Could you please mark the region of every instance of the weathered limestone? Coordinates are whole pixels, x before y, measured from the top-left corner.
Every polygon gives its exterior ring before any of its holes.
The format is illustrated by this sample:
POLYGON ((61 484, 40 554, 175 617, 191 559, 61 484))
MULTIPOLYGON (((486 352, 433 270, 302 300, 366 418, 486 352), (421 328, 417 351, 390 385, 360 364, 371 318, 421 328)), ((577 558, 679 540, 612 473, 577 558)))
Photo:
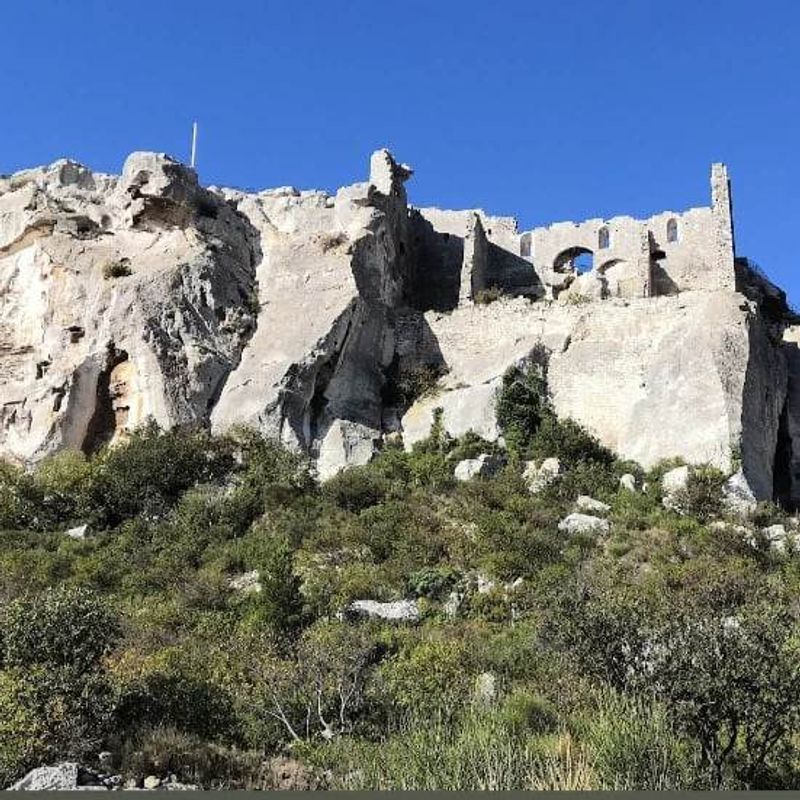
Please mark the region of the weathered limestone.
POLYGON ((540 302, 532 305, 522 299, 502 300, 487 306, 462 307, 446 315, 429 311, 424 317, 448 370, 437 395, 415 402, 402 421, 407 446, 428 434, 435 409, 442 408, 442 423, 453 436, 470 427, 491 441, 498 437, 493 403, 504 371, 525 360, 538 345, 549 353, 548 381, 556 411, 581 423, 617 453, 649 467, 665 458, 680 457, 691 463, 709 462, 729 472, 735 448, 740 447, 745 477, 758 498, 771 497, 774 455, 781 411, 786 395, 786 365, 779 348, 772 343, 770 329, 752 302, 734 292, 688 292, 678 296, 607 301, 582 305, 540 302))
POLYGON ((601 535, 610 532, 610 523, 608 520, 592 515, 574 512, 570 514, 558 523, 558 530, 569 535, 584 534, 594 534, 601 535))
POLYGON ((454 477, 460 481, 467 481, 477 477, 490 477, 498 472, 503 462, 498 458, 489 454, 484 453, 474 459, 466 459, 459 462, 456 466, 454 472, 454 477))
POLYGON ((558 458, 551 457, 542 460, 541 465, 534 461, 526 462, 523 471, 523 478, 528 486, 528 490, 533 494, 537 494, 552 483, 557 478, 561 471, 561 464, 558 458))
POLYGON ((95 175, 70 161, 0 180, 0 452, 8 458, 27 463, 65 446, 90 451, 151 417, 164 426, 204 420, 219 388, 238 359, 255 321, 249 299, 254 290, 253 263, 257 246, 252 227, 223 200, 198 186, 194 173, 163 155, 135 153, 127 159, 121 178, 95 175))
POLYGON ((230 578, 227 585, 233 590, 246 595, 251 594, 258 594, 262 592, 263 587, 260 581, 261 576, 258 570, 252 570, 230 578))
POLYGON ((689 466, 683 465, 668 471, 662 477, 661 486, 663 495, 662 504, 667 508, 674 509, 677 505, 676 501, 678 494, 684 490, 687 486, 690 474, 689 466))
POLYGON ((743 470, 739 470, 727 480, 723 486, 723 500, 726 507, 732 514, 745 515, 754 510, 757 505, 757 500, 742 471, 743 470))
POLYGON ((607 514, 610 510, 610 505, 586 495, 581 495, 576 499, 575 506, 578 512, 583 512, 588 514, 601 515, 607 514))
POLYGON ((514 218, 490 216, 481 210, 409 209, 404 184, 413 173, 382 149, 371 156, 369 179, 330 194, 287 187, 256 193, 201 187, 193 170, 162 154, 133 153, 118 176, 101 175, 68 160, 0 179, 0 456, 28 465, 64 447, 92 451, 151 418, 164 427, 197 423, 221 432, 243 422, 313 456, 322 479, 351 464, 366 463, 389 436, 402 437, 406 447, 427 436, 437 408, 446 431, 456 437, 471 430, 490 440, 499 439, 494 403, 505 370, 544 352, 553 405, 559 415, 573 417, 619 454, 648 466, 669 457, 714 464, 729 472, 741 461, 741 500, 777 499, 790 506, 800 499, 800 337, 781 291, 735 254, 730 185, 724 165, 712 166, 710 206, 636 220, 630 217, 559 223, 520 232, 514 218), (407 377, 423 370, 439 379, 423 396, 409 396, 407 377), (593 269, 578 275, 577 258, 592 253, 593 269))
POLYGON ((416 622, 420 616, 419 606, 415 600, 404 600, 388 602, 382 602, 370 600, 356 600, 351 603, 345 611, 344 617, 362 617, 402 622, 416 622))

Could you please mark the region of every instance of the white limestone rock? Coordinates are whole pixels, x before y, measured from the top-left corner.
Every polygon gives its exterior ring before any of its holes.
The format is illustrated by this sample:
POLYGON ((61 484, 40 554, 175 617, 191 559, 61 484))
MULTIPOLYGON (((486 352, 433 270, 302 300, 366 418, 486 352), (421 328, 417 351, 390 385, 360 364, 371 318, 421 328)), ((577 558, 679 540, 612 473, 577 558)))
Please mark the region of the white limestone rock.
POLYGON ((417 600, 405 600, 386 602, 382 602, 370 600, 356 600, 351 603, 345 611, 344 617, 352 616, 356 617, 363 616, 370 618, 401 622, 417 622, 421 616, 417 600))
POLYGON ((482 672, 476 676, 474 690, 474 698, 477 703, 484 706, 490 706, 497 700, 497 676, 492 672, 482 672))
POLYGON ((260 572, 257 570, 252 570, 233 577, 228 582, 228 586, 233 590, 245 594, 259 594, 263 589, 260 579, 260 572))
POLYGON ((65 531, 65 535, 73 539, 80 540, 85 539, 88 532, 89 528, 88 524, 84 524, 71 528, 65 531))
POLYGON ((370 459, 388 435, 402 434, 406 448, 427 436, 438 407, 445 431, 456 437, 472 430, 492 442, 501 438, 494 409, 504 373, 539 353, 548 356, 548 390, 557 415, 579 422, 615 453, 648 467, 675 456, 733 471, 732 441, 739 443, 743 475, 756 500, 773 498, 775 453, 780 435, 789 493, 800 498, 800 483, 793 477, 800 455, 800 335, 758 306, 760 296, 780 310, 781 291, 733 260, 732 227, 724 167, 713 168, 711 206, 677 215, 682 233, 659 268, 669 276, 649 274, 653 251, 672 216, 558 223, 521 234, 514 220, 474 210, 409 209, 404 186, 412 172, 383 149, 372 155, 369 178, 331 193, 283 188, 256 192, 200 187, 195 172, 162 153, 133 153, 118 176, 100 174, 67 159, 0 179, 0 456, 28 466, 65 447, 92 451, 152 418, 163 427, 199 423, 219 433, 243 422, 315 458, 321 478, 370 459), (437 392, 390 401, 398 368, 437 367, 437 392), (577 250, 595 249, 602 230, 611 235, 597 268, 581 276, 570 266, 577 250), (488 305, 474 304, 475 293, 497 283, 504 296, 488 305))
POLYGON ((620 477, 619 484, 620 488, 632 492, 636 492, 636 480, 634 474, 626 473, 620 477))
POLYGON ((729 512, 739 515, 745 515, 755 510, 757 504, 757 500, 742 471, 739 470, 727 480, 723 486, 723 503, 729 512))
POLYGON ((663 475, 661 484, 662 486, 663 498, 662 502, 665 507, 671 509, 676 509, 676 495, 686 488, 690 474, 689 466, 683 465, 670 470, 663 475))
POLYGON ((607 534, 610 530, 610 524, 608 520, 594 516, 581 513, 572 513, 560 521, 558 525, 558 530, 569 535, 582 534, 607 534))
POLYGON ((582 495, 577 498, 575 503, 575 507, 579 512, 583 512, 594 515, 607 514, 610 510, 610 506, 589 496, 582 495))
MULTIPOLYGON (((453 436, 462 431, 467 412, 471 420, 492 415, 503 373, 524 361, 539 347, 549 354, 548 383, 556 413, 579 422, 615 453, 650 468, 663 459, 680 457, 689 463, 709 463, 728 473, 732 468, 731 441, 740 441, 744 473, 757 499, 772 498, 772 474, 781 403, 786 399, 787 359, 768 324, 742 295, 731 291, 689 291, 671 297, 610 299, 583 304, 530 303, 520 298, 499 300, 490 304, 459 307, 446 314, 427 311, 424 322, 448 370, 436 397, 418 399, 402 418, 406 447, 428 434, 434 408, 443 408, 442 425, 453 436)), ((497 433, 486 427, 487 439, 497 433)), ((800 363, 796 381, 800 387, 800 363)))
POLYGON ((43 766, 32 770, 9 788, 10 790, 41 791, 57 791, 76 790, 78 786, 79 765, 75 762, 65 762, 52 766, 43 766))
POLYGON ((561 465, 559 459, 555 457, 550 457, 542 460, 541 464, 535 461, 530 461, 526 462, 523 470, 523 478, 528 486, 528 490, 533 494, 537 494, 552 483, 558 476, 561 472, 561 465))
POLYGON ((456 466, 454 472, 454 477, 460 481, 468 481, 476 477, 486 478, 495 475, 502 466, 502 460, 495 456, 488 454, 482 454, 474 459, 466 459, 459 462, 456 466))
POLYGON ((775 524, 762 529, 762 533, 766 538, 771 550, 781 554, 786 553, 787 549, 794 547, 795 541, 794 537, 789 534, 783 524, 775 524))
POLYGON ((32 770, 7 789, 13 791, 75 791, 108 790, 118 787, 121 783, 121 777, 117 775, 102 775, 75 762, 62 762, 57 764, 39 767, 32 770))

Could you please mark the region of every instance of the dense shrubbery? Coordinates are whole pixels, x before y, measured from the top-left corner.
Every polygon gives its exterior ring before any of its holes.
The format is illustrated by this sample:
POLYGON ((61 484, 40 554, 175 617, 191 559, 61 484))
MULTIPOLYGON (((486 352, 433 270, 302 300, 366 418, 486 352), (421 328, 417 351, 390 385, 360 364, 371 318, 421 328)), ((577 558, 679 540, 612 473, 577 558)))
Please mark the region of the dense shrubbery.
MULTIPOLYGON (((454 441, 437 420, 430 437, 409 452, 389 445, 374 461, 319 485, 306 461, 245 430, 218 439, 201 432, 162 432, 151 426, 89 460, 73 453, 56 456, 31 474, 4 465, 0 471, 0 777, 6 784, 32 765, 69 757, 91 761, 101 749, 110 749, 125 776, 170 772, 206 786, 263 788, 277 785, 269 760, 286 750, 332 788, 786 788, 799 786, 800 667, 794 598, 800 586, 800 561, 748 543, 740 530, 708 526, 723 516, 718 472, 697 468, 671 510, 663 507, 658 486, 665 464, 646 474, 633 464, 621 464, 576 424, 555 418, 547 398, 545 365, 508 375, 498 405, 509 464, 493 477, 461 483, 452 478, 457 461, 499 448, 471 434, 454 441), (416 624, 342 620, 338 614, 354 599, 394 600, 416 598, 421 618, 416 624), (569 537, 557 529, 579 494, 590 494, 609 503, 610 535, 569 537), (565 469, 548 488, 531 495, 523 478, 524 461, 555 454, 565 469), (654 487, 646 493, 618 488, 623 471, 654 487), (255 570, 259 576, 250 591, 232 588, 232 580, 255 570), (73 540, 60 531, 86 521, 87 539, 73 540)), ((788 521, 779 508, 761 506, 749 527, 788 521)))

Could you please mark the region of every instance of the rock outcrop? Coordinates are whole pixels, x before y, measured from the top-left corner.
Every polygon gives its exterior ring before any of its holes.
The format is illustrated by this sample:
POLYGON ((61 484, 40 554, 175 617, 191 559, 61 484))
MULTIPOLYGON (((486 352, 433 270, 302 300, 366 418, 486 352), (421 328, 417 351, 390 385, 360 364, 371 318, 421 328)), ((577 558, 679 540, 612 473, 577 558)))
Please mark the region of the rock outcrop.
POLYGON ((387 436, 401 436, 407 447, 426 436, 436 415, 451 436, 473 431, 490 440, 499 439, 494 402, 505 370, 544 357, 555 412, 575 419, 616 452, 647 467, 666 457, 715 464, 729 474, 741 463, 737 492, 748 500, 776 499, 793 506, 800 498, 800 336, 782 293, 734 251, 730 189, 723 166, 713 167, 711 206, 683 213, 566 223, 519 232, 515 220, 478 211, 409 208, 404 185, 412 173, 382 149, 371 158, 369 180, 330 193, 282 188, 255 193, 201 186, 194 171, 163 154, 133 153, 118 176, 101 175, 68 160, 0 179, 0 456, 27 465, 66 447, 91 452, 151 418, 162 426, 203 425, 222 432, 237 424, 251 425, 314 457, 321 477, 371 458, 387 436), (594 267, 582 273, 579 259, 594 254, 594 267), (420 374, 437 385, 420 392, 420 374))

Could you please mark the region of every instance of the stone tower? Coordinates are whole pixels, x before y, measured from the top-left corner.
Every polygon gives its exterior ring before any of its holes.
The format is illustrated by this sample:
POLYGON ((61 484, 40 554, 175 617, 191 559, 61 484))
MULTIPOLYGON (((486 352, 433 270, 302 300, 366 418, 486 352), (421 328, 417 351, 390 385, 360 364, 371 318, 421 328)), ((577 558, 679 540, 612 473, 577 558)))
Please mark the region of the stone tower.
POLYGON ((713 265, 719 276, 719 288, 735 291, 735 281, 734 262, 735 250, 730 182, 726 166, 721 163, 713 163, 711 171, 713 258, 713 265))

